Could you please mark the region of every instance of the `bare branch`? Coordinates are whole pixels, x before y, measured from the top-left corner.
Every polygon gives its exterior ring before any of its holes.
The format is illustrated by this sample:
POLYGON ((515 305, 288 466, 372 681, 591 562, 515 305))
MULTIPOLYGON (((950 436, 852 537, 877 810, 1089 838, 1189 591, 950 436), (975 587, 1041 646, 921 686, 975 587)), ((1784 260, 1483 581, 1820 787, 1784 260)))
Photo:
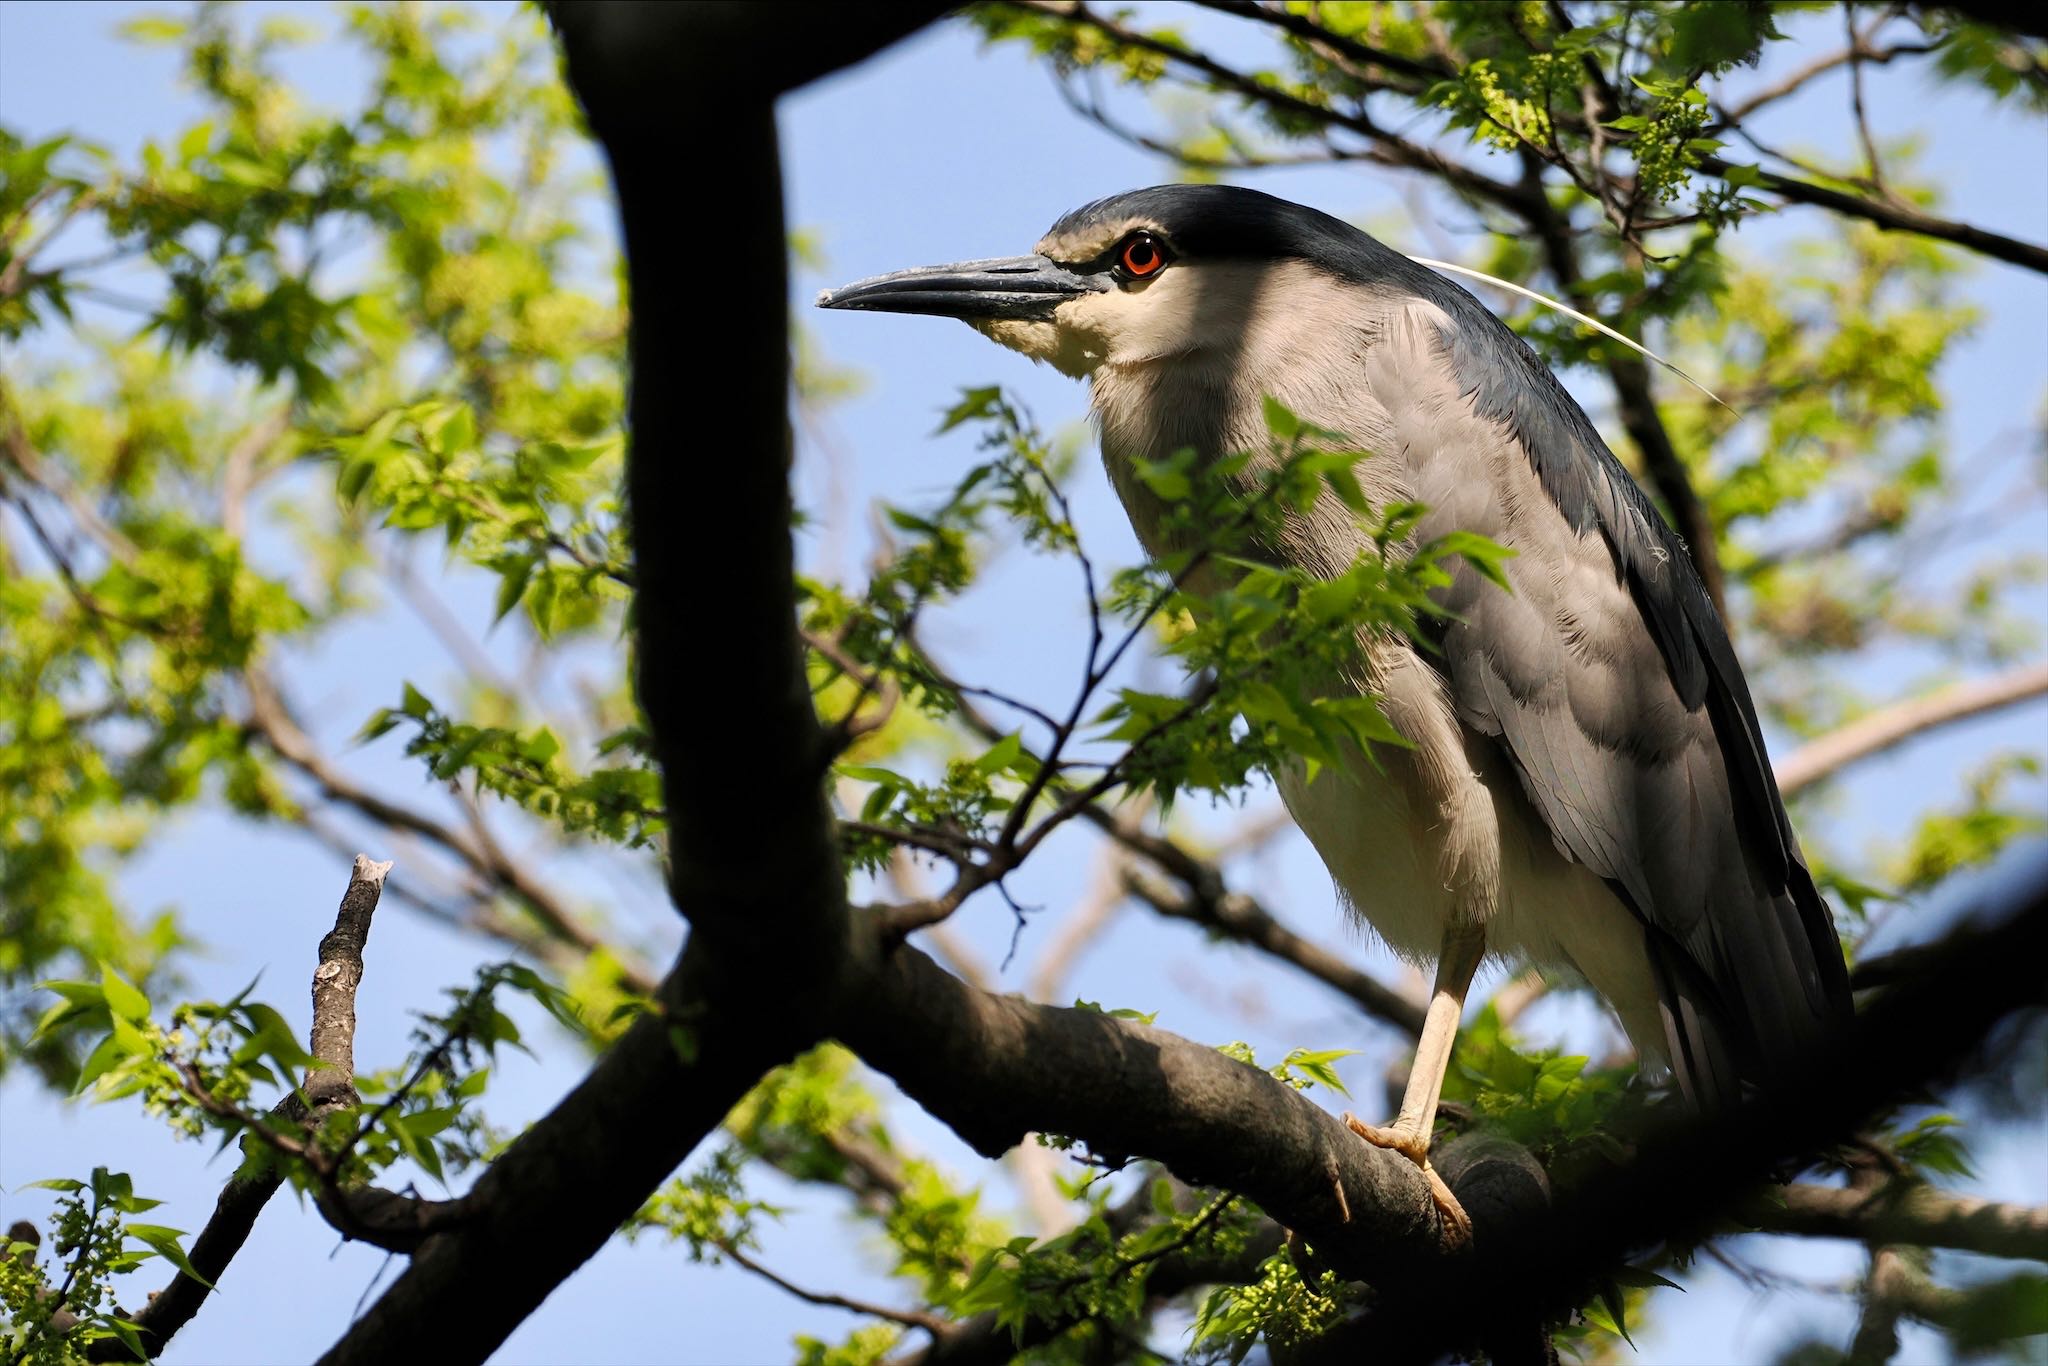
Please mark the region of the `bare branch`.
POLYGON ((1362 111, 1348 112, 1318 105, 1265 85, 1199 51, 1148 34, 1088 9, 1080 0, 1000 0, 1004 3, 1094 28, 1117 42, 1164 57, 1206 77, 1218 88, 1232 92, 1253 103, 1278 108, 1322 124, 1344 128, 1374 141, 1379 154, 1369 158, 1389 165, 1436 174, 1462 192, 1495 202, 1519 206, 1526 192, 1513 183, 1498 180, 1442 154, 1377 126, 1362 111))
POLYGON ((1366 1013, 1416 1037, 1421 1033, 1424 1007, 1344 961, 1341 957, 1294 934, 1250 897, 1230 892, 1210 899, 1192 892, 1180 896, 1156 879, 1134 870, 1125 883, 1133 893, 1164 916, 1187 920, 1264 951, 1299 968, 1351 999, 1366 1013))
POLYGON ((1849 63, 1853 59, 1867 64, 1884 65, 1902 56, 1921 55, 1934 51, 1939 44, 1908 42, 1877 47, 1870 46, 1870 32, 1866 31, 1855 48, 1847 47, 1812 60, 1773 83, 1720 110, 1715 131, 1739 123, 1760 109, 1797 92, 1816 77, 1849 63))
POLYGON ((1839 772, 1843 768, 1922 735, 1969 718, 2048 694, 2048 661, 2014 668, 1989 677, 1951 685, 1926 695, 1879 708, 1802 746, 1776 767, 1780 790, 1788 797, 1839 772))
POLYGON ((2004 1204, 1946 1192, 1918 1182, 1895 1179, 1869 1191, 1797 1183, 1776 1188, 1744 1207, 1742 1217, 1760 1231, 1954 1249, 1996 1256, 2048 1261, 2048 1208, 2004 1204))
POLYGON ((1855 28, 1855 12, 1853 6, 1843 5, 1843 19, 1849 40, 1848 44, 1852 115, 1859 143, 1864 156, 1866 173, 1871 188, 1887 203, 1896 204, 1901 202, 1887 187, 1877 146, 1869 124, 1864 95, 1862 44, 1855 28))
MULTIPOLYGON (((313 1070, 303 1088, 318 1112, 354 1103, 354 998, 363 974, 363 952, 390 863, 378 863, 358 854, 332 930, 320 941, 318 964, 312 978, 313 1020, 310 1051, 326 1066, 313 1070)), ((244 1243, 264 1205, 283 1183, 282 1175, 269 1172, 253 1178, 229 1180, 218 1199, 215 1211, 189 1249, 188 1260, 206 1281, 217 1282, 244 1243)), ((154 1357, 202 1307, 211 1289, 182 1272, 131 1317, 150 1356, 154 1357)), ((96 1341, 87 1353, 93 1361, 129 1360, 127 1346, 112 1338, 96 1341)), ((281 1103, 275 1114, 301 1120, 308 1118, 294 1094, 281 1103)))
MULTIPOLYGON (((270 674, 260 666, 252 666, 244 672, 251 728, 277 755, 312 781, 326 798, 392 828, 416 834, 456 857, 487 885, 501 890, 526 907, 549 935, 585 953, 612 946, 584 925, 558 894, 491 842, 482 842, 429 815, 381 797, 355 782, 325 757, 292 716, 270 674)), ((639 994, 651 994, 656 980, 627 954, 614 951, 620 962, 622 980, 639 994)))
MULTIPOLYGON (((1866 221, 1882 229, 1905 232, 1959 245, 1981 254, 2048 275, 2048 248, 1965 223, 1938 217, 1904 205, 1883 203, 1762 169, 1754 182, 1759 188, 1795 203, 1827 209, 1843 216, 1866 221)), ((1707 174, 1725 178, 1735 167, 1720 156, 1708 155, 1700 159, 1699 168, 1707 174)))
POLYGON ((839 1308, 937 1334, 947 1327, 947 1321, 936 1315, 920 1311, 905 1310, 826 1292, 808 1290, 791 1282, 731 1244, 720 1242, 718 1251, 736 1264, 798 1299, 817 1305, 839 1308))

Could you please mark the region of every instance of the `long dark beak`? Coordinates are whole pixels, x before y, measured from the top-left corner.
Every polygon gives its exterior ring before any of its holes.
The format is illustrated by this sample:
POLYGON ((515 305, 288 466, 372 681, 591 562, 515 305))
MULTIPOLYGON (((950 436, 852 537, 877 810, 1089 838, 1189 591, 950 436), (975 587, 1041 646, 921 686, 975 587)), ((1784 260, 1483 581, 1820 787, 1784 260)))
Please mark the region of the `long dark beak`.
POLYGON ((819 294, 817 305, 824 308, 865 310, 945 316, 966 320, 1049 320, 1060 303, 1109 288, 1108 280, 1076 273, 1041 255, 973 261, 899 271, 863 280, 819 294))

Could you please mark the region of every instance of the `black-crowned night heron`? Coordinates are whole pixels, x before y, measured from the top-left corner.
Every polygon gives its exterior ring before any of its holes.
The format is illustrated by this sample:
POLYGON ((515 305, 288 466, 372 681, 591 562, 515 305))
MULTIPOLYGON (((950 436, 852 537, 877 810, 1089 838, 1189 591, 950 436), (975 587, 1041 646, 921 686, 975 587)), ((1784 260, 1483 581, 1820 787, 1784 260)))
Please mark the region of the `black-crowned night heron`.
MULTIPOLYGON (((1419 539, 1463 529, 1512 547, 1506 592, 1463 563, 1439 598, 1447 613, 1434 652, 1395 634, 1361 640, 1352 685, 1370 689, 1411 745, 1351 774, 1277 774, 1281 795, 1350 903, 1399 954, 1437 963, 1434 991, 1399 1117, 1386 1128, 1349 1121, 1364 1138, 1422 1164, 1448 1214, 1463 1219, 1427 1162, 1435 1112, 1466 992, 1483 955, 1494 953, 1576 973, 1609 1002, 1645 1059, 1669 1066, 1686 1097, 1709 1110, 1786 1076, 1848 1013, 1848 982, 1830 914, 1806 867, 1777 789, 1742 670, 1686 550, 1542 360, 1466 291, 1334 217, 1254 191, 1224 186, 1165 186, 1109 198, 1067 214, 1027 256, 895 272, 824 294, 823 307, 944 315, 1089 382, 1106 465, 1143 545, 1157 555, 1163 505, 1132 468, 1190 447, 1202 458, 1270 450, 1265 395, 1372 454, 1355 471, 1372 500, 1424 503, 1419 539)), ((1284 523, 1277 552, 1312 573, 1341 573, 1367 544, 1355 518, 1334 498, 1284 523)))

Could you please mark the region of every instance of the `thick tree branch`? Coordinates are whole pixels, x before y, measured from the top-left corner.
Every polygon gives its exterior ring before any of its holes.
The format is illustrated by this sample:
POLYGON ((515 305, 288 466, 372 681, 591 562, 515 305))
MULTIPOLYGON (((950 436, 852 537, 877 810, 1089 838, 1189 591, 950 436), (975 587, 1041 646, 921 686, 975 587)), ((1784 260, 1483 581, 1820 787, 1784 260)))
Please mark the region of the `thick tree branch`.
MULTIPOLYGON (((1426 1183, 1413 1163, 1358 1141, 1339 1119, 1259 1070, 1169 1033, 1093 1011, 1050 1007, 976 991, 910 946, 890 953, 859 955, 863 975, 846 994, 832 1032, 983 1154, 996 1157, 1034 1130, 1069 1135, 1109 1160, 1140 1156, 1158 1160, 1190 1185, 1219 1185, 1246 1195, 1308 1239, 1328 1262, 1361 1277, 1442 1258, 1445 1239, 1426 1183)), ((865 938, 880 938, 878 929, 864 924, 865 938)))
POLYGON ((2008 1018, 2048 1005, 2048 982, 2039 971, 2048 950, 2048 885, 2036 885, 2014 895, 1997 927, 1950 938, 1932 971, 1891 988, 1866 1007, 1842 1038, 1810 1059, 1797 1086, 1747 1100, 1738 1112, 1719 1121, 1670 1120, 1644 1137, 1631 1160, 1579 1182, 1545 1215, 1476 1226, 1475 1254, 1458 1272, 1407 1285, 1370 1314, 1322 1337, 1304 1361, 1351 1361, 1368 1354, 1391 1360, 1424 1359, 1481 1335, 1490 1323, 1524 1323, 1563 1313, 1585 1300, 1600 1272, 1659 1242, 1703 1240, 1726 1213, 1744 1208, 1772 1165, 1804 1158, 1859 1130, 1870 1117, 1955 1074, 2008 1018))
POLYGON ((1984 713, 2048 695, 2048 661, 2014 668, 1989 677, 1952 685, 1923 696, 1881 707, 1803 745, 1776 768, 1780 789, 1788 797, 1852 764, 1917 737, 1984 713))
POLYGON ((846 904, 821 783, 825 754, 793 630, 794 598, 788 486, 786 252, 773 98, 782 90, 866 56, 937 15, 937 5, 864 8, 856 22, 836 6, 713 3, 673 6, 608 3, 552 6, 571 82, 609 158, 622 219, 631 300, 628 492, 640 602, 693 608, 636 612, 638 691, 651 726, 672 824, 670 891, 694 928, 682 961, 659 990, 659 1012, 642 1016, 567 1097, 494 1161, 466 1200, 470 1218, 422 1244, 410 1267, 322 1359, 329 1362, 480 1361, 602 1244, 762 1074, 816 1039, 846 947, 846 904), (716 125, 695 166, 696 182, 720 186, 720 213, 707 215, 674 173, 674 128, 716 125), (717 452, 718 541, 676 534, 673 520, 703 506, 703 452, 717 452), (721 318, 721 346, 706 354, 695 320, 721 318))
MULTIPOLYGON (((363 950, 390 865, 358 854, 332 930, 321 940, 311 988, 313 1007, 310 1050, 325 1066, 313 1070, 302 1088, 315 1107, 313 1116, 355 1103, 353 1052, 355 994, 363 975, 363 950)), ((204 1279, 216 1284, 245 1241, 261 1211, 282 1184, 283 1176, 266 1171, 263 1176, 230 1179, 217 1200, 216 1210, 189 1249, 187 1258, 204 1279)), ((200 1310, 211 1290, 182 1271, 131 1318, 150 1357, 158 1356, 172 1337, 200 1310)), ((87 1354, 94 1361, 128 1361, 130 1351, 119 1339, 95 1341, 87 1354)), ((277 1114, 304 1121, 309 1117, 294 1094, 277 1107, 277 1114)))

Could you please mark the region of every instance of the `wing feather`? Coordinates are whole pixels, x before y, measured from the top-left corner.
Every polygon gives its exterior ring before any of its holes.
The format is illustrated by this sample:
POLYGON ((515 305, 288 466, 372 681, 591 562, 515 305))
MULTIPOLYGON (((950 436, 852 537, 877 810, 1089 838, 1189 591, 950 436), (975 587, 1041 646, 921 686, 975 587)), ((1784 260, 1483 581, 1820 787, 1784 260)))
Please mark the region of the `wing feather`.
POLYGON ((1737 1075, 1765 1083, 1829 1034, 1848 1012, 1847 977, 1829 909, 1814 887, 1776 785, 1746 682, 1728 637, 1684 547, 1541 359, 1468 294, 1436 276, 1400 325, 1389 325, 1374 352, 1374 395, 1390 410, 1419 499, 1432 507, 1420 534, 1474 530, 1514 547, 1507 594, 1463 566, 1442 598, 1454 617, 1442 632, 1438 659, 1464 723, 1498 740, 1561 851, 1606 879, 1644 924, 1675 1066, 1687 1091, 1710 1103, 1731 1098, 1737 1075))

